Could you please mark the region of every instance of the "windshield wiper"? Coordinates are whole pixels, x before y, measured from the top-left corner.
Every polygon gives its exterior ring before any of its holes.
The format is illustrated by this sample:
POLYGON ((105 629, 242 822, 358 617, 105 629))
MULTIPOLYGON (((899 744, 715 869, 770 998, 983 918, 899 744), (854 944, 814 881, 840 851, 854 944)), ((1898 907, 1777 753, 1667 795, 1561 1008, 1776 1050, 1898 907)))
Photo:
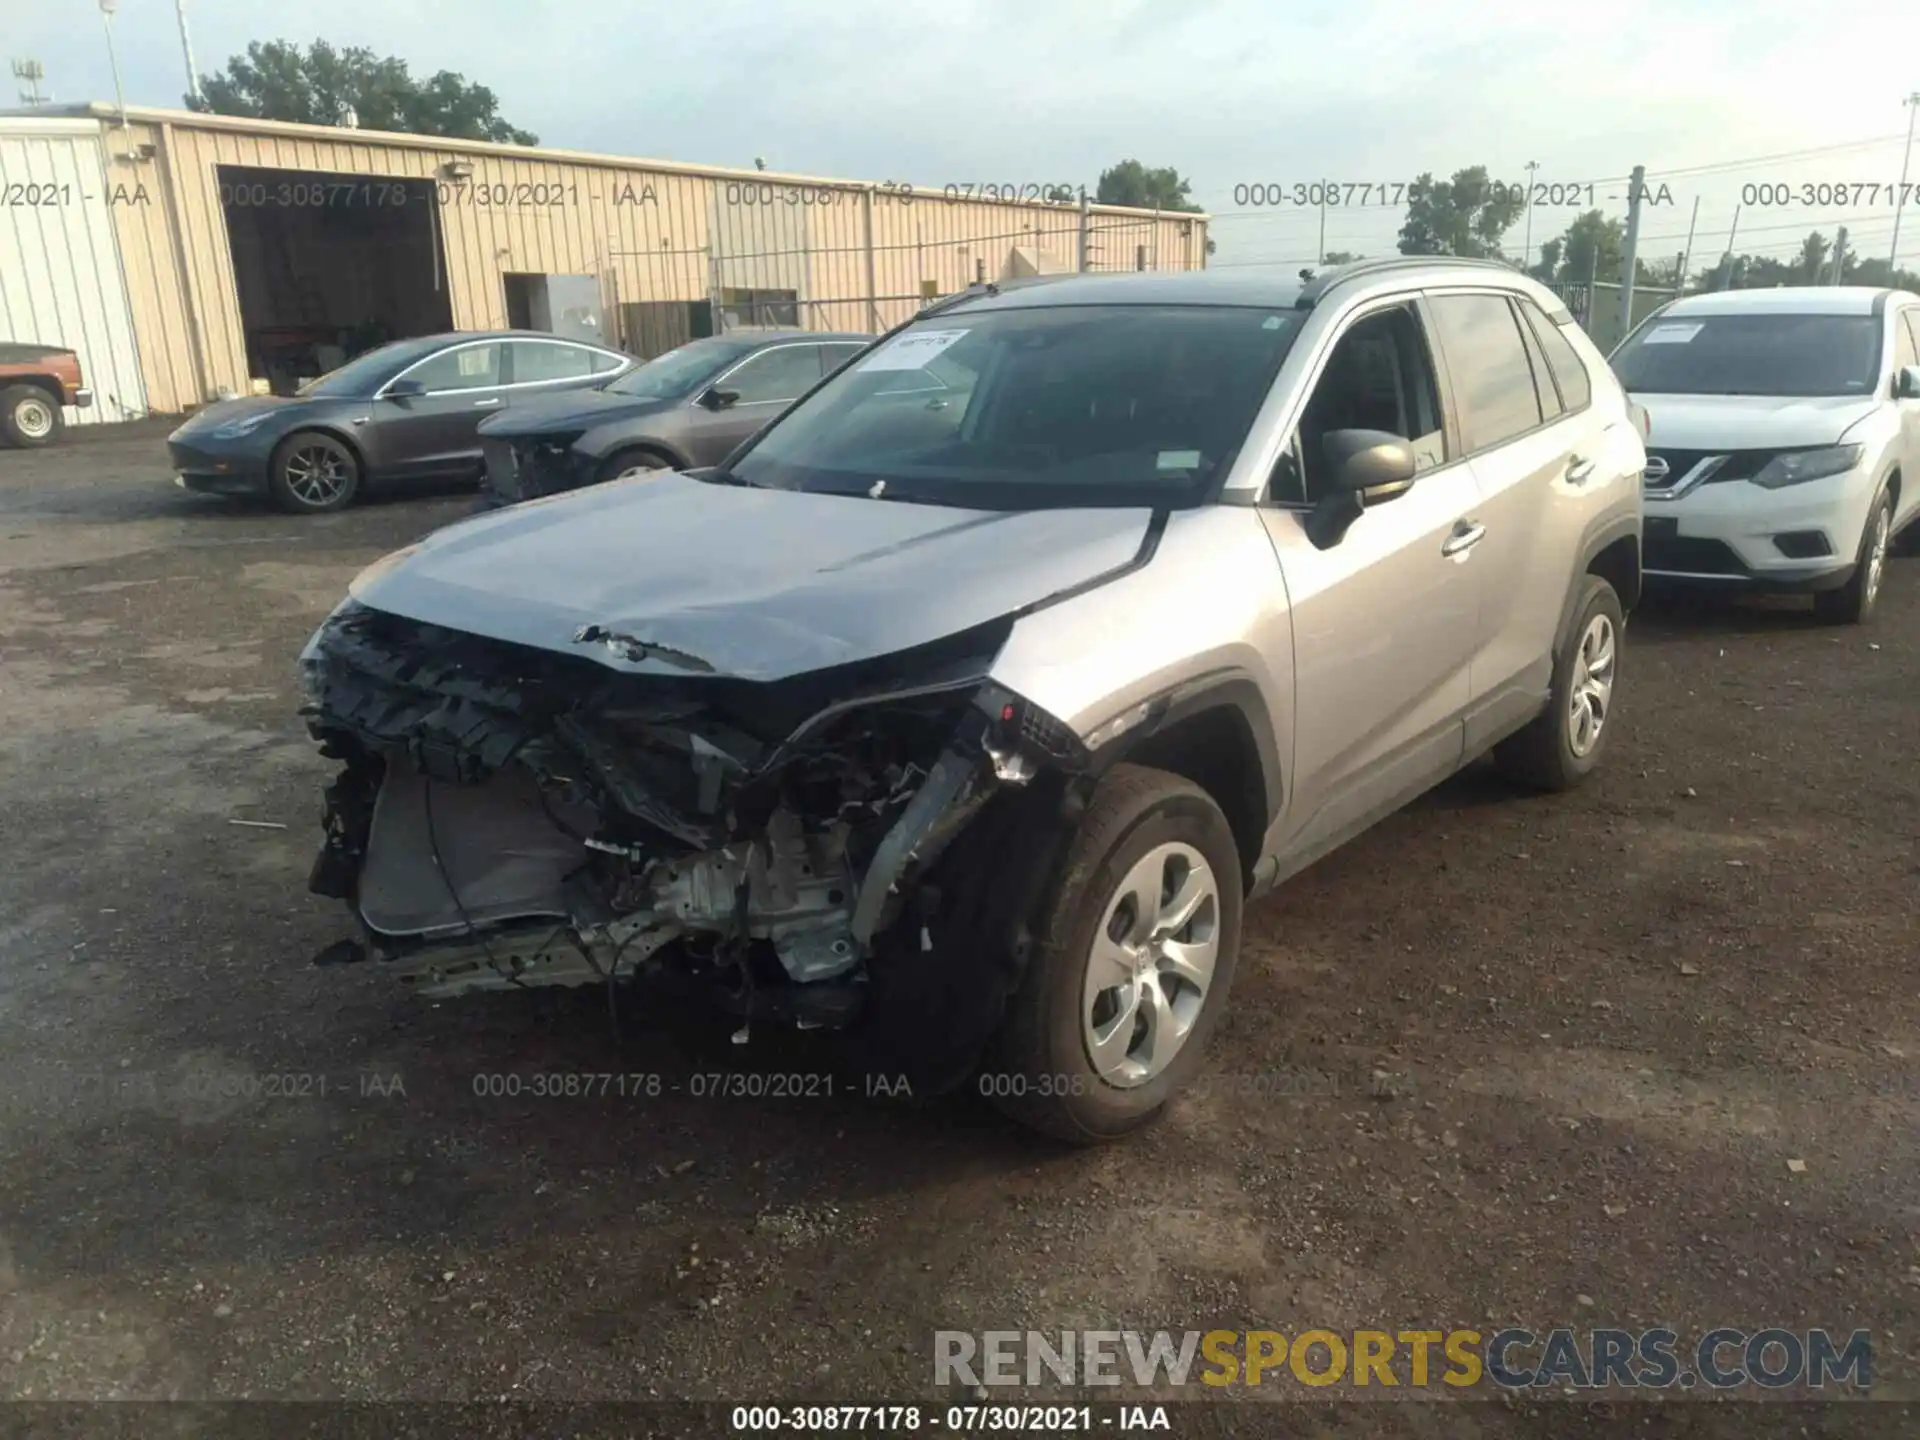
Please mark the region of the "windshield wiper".
POLYGON ((687 473, 702 482, 748 488, 767 488, 760 483, 739 475, 718 465, 687 473))

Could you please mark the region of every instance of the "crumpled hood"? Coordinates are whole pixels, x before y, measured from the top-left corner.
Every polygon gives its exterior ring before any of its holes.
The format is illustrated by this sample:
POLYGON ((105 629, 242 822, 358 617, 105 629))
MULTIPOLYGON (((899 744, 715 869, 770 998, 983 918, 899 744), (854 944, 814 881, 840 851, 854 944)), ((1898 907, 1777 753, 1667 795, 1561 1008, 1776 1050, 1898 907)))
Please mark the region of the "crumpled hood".
POLYGON ((1148 509, 1075 509, 997 512, 713 484, 673 474, 596 486, 468 519, 368 568, 350 587, 355 601, 420 622, 592 659, 631 673, 712 673, 770 681, 907 649, 974 627, 1118 571, 1138 558, 1152 517, 1148 509), (614 641, 575 639, 588 626, 614 641), (632 644, 661 647, 659 657, 635 652, 632 644))
POLYGON ((1648 411, 1651 421, 1647 449, 1746 450, 1835 444, 1847 429, 1873 412, 1881 402, 1873 396, 1771 397, 1634 393, 1629 397, 1648 411))
POLYGON ((480 434, 504 438, 586 430, 599 425, 660 414, 684 405, 684 401, 642 398, 587 389, 516 401, 511 407, 481 423, 480 434))

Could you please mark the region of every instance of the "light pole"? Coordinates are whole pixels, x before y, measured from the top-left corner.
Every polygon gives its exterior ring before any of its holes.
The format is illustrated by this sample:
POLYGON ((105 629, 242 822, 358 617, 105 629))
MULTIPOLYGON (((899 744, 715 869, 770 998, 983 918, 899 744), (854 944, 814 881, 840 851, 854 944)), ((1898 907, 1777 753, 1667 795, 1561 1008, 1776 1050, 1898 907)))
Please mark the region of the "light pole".
POLYGON ((1525 257, 1522 269, 1530 269, 1533 262, 1533 255, 1531 243, 1531 228, 1534 190, 1533 177, 1538 168, 1538 162, 1528 161, 1524 168, 1528 172, 1526 213, 1525 218, 1525 257))
POLYGON ((1896 197, 1896 206, 1889 260, 1889 283, 1892 283, 1892 272, 1897 271, 1901 219, 1910 197, 1907 187, 1909 168, 1914 137, 1915 119, 1920 116, 1920 90, 1910 94, 1903 103, 1909 110, 1909 127, 1903 159, 1899 192, 1896 197))
POLYGON ((176 0, 176 12, 179 32, 188 81, 188 94, 196 104, 202 101, 202 94, 192 47, 186 12, 186 0, 176 0))
POLYGON ((112 18, 117 8, 117 0, 99 0, 99 8, 102 14, 113 81, 120 126, 122 130, 126 129, 126 109, 113 41, 112 18))

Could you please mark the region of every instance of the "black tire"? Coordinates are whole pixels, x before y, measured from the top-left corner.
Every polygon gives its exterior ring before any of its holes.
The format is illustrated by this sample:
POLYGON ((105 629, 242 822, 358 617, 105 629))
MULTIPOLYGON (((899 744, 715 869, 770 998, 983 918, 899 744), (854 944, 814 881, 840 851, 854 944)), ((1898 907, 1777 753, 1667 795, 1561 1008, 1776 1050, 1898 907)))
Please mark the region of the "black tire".
POLYGON ((1886 561, 1891 548, 1891 525, 1894 506, 1892 495, 1883 488, 1869 512, 1856 553, 1854 570, 1846 585, 1835 590, 1817 593, 1814 598, 1815 613, 1825 622, 1838 624, 1858 624, 1870 619, 1876 608, 1884 582, 1886 561))
POLYGON ((1612 722, 1618 699, 1619 659, 1625 622, 1622 604, 1610 583, 1598 576, 1586 575, 1575 620, 1562 652, 1556 657, 1548 706, 1525 728, 1499 744, 1494 751, 1495 765, 1510 778, 1538 791, 1557 792, 1574 789, 1596 768, 1617 726, 1612 722), (1608 635, 1605 701, 1593 741, 1584 750, 1576 731, 1574 702, 1576 687, 1583 687, 1587 661, 1598 657, 1591 637, 1602 619, 1608 635))
POLYGON ((353 503, 360 489, 362 478, 358 457, 344 442, 323 432, 310 430, 292 433, 276 448, 269 465, 269 491, 277 506, 292 514, 320 514, 341 510, 353 503))
POLYGON ((63 412, 59 398, 37 384, 15 384, 0 390, 0 430, 11 445, 21 448, 40 448, 53 444, 64 430, 63 412))
POLYGON ((1100 781, 1070 842, 1058 881, 1041 904, 1035 928, 1037 944, 979 1080, 980 1092, 1008 1116, 1043 1133, 1078 1145, 1116 1140, 1149 1124, 1201 1065, 1209 1036, 1224 1010, 1237 960, 1243 900, 1241 859, 1230 826, 1215 801, 1194 783, 1168 772, 1120 764, 1100 781), (1183 1041, 1166 1065, 1137 1084, 1122 1086, 1104 1077, 1088 1051, 1086 985, 1096 937, 1131 869, 1167 843, 1188 847, 1203 858, 1214 882, 1211 908, 1200 912, 1217 946, 1213 970, 1183 1041))
POLYGON ((672 462, 659 452, 643 448, 628 448, 614 453, 601 463, 595 474, 595 484, 607 483, 633 470, 656 471, 672 468, 672 462))

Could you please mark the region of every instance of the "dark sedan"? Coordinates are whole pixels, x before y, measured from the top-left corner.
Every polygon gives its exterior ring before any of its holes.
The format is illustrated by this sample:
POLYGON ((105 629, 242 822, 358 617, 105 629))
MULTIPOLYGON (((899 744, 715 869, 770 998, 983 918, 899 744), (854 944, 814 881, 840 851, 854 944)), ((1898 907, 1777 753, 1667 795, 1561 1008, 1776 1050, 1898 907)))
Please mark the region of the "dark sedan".
POLYGON ((480 427, 487 468, 482 506, 490 507, 574 489, 644 471, 691 469, 715 464, 829 374, 873 342, 869 335, 788 330, 762 330, 694 340, 646 363, 594 391, 550 397, 490 419, 480 427))
POLYGON ((588 391, 634 365, 633 357, 576 340, 519 331, 445 334, 398 341, 365 353, 311 383, 297 396, 243 398, 207 406, 169 436, 168 447, 179 485, 202 493, 266 495, 292 513, 314 513, 342 509, 366 489, 479 478, 483 465, 478 430, 483 419, 568 392, 588 391))

